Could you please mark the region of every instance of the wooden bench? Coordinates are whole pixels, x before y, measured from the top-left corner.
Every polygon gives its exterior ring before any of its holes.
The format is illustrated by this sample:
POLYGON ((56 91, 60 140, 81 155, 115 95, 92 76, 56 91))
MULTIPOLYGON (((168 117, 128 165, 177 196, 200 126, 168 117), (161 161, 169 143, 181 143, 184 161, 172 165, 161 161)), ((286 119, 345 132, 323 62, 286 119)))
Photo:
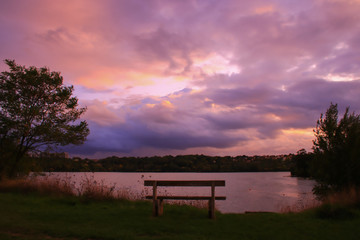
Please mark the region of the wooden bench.
POLYGON ((159 216, 163 214, 163 201, 168 199, 173 200, 209 200, 209 218, 214 219, 215 217, 215 200, 226 200, 226 196, 215 196, 215 187, 221 186, 225 186, 225 180, 196 180, 192 181, 190 180, 182 181, 184 180, 179 181, 177 180, 173 181, 163 180, 144 180, 144 186, 153 186, 153 195, 147 196, 146 195, 146 199, 153 199, 153 216, 159 216), (211 196, 158 196, 157 191, 157 187, 211 187, 211 196))

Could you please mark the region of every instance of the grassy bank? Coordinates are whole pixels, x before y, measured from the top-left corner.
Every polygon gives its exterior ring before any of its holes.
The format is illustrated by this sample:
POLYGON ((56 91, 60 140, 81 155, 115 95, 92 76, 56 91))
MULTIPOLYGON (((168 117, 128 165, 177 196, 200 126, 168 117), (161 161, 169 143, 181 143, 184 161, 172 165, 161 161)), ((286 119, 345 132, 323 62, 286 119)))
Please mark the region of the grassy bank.
POLYGON ((343 209, 339 208, 335 211, 325 208, 321 210, 310 210, 300 213, 288 213, 284 214, 268 213, 242 214, 217 214, 217 220, 207 220, 207 210, 186 206, 165 205, 165 215, 159 218, 152 218, 151 213, 151 202, 120 200, 94 201, 82 201, 81 198, 70 196, 49 196, 30 193, 26 194, 10 192, 4 193, 0 194, 0 239, 97 239, 267 239, 360 239, 360 211, 355 209, 343 209), (334 212, 334 215, 322 216, 321 212, 334 212))

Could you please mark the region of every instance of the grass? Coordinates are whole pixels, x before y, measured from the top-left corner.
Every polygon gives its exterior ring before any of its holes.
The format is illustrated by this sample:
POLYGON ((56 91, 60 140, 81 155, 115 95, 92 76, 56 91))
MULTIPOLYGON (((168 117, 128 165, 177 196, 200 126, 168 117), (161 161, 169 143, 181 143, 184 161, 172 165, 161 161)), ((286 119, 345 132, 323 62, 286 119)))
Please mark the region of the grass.
POLYGON ((152 217, 152 206, 150 201, 131 201, 127 200, 83 202, 78 197, 65 197, 43 196, 36 194, 0 193, 0 239, 293 239, 360 239, 360 232, 358 228, 360 224, 360 211, 356 209, 347 210, 352 213, 352 218, 323 218, 318 216, 316 210, 310 210, 300 213, 289 213, 285 214, 269 213, 237 214, 223 214, 217 213, 217 220, 206 219, 207 210, 188 206, 166 205, 164 216, 157 218, 152 217))
POLYGON ((6 179, 0 182, 0 192, 34 193, 49 196, 56 196, 60 197, 65 196, 75 196, 79 198, 83 201, 104 201, 108 200, 131 199, 135 198, 138 196, 133 196, 127 189, 121 189, 115 190, 115 184, 111 186, 106 185, 103 181, 96 181, 93 176, 82 179, 78 187, 74 186, 77 184, 70 177, 62 178, 55 178, 47 176, 40 177, 36 176, 31 177, 16 179, 6 179))
MULTIPOLYGON (((69 239, 73 240, 82 239, 176 239, 289 239, 293 240, 300 239, 360 239, 360 212, 359 208, 340 205, 329 204, 331 210, 325 205, 298 213, 281 213, 224 214, 216 213, 216 220, 207 219, 207 209, 181 205, 165 205, 163 217, 156 218, 152 217, 152 205, 150 201, 131 201, 124 198, 103 199, 103 200, 87 198, 85 202, 83 197, 79 197, 74 194, 46 194, 44 190, 29 191, 29 189, 13 183, 11 189, 8 183, 0 185, 0 239, 8 239, 17 240, 21 239, 36 240, 40 239, 57 240, 69 239)), ((89 185, 101 186, 101 184, 93 182, 89 185)), ((62 187, 64 182, 57 185, 62 187)), ((50 192, 54 192, 54 185, 50 192)))

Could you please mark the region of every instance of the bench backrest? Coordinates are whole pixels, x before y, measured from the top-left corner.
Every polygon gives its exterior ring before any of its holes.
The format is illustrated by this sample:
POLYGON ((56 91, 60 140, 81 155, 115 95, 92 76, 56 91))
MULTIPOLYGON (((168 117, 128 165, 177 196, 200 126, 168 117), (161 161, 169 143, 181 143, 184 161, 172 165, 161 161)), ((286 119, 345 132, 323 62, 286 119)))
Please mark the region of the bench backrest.
POLYGON ((181 187, 188 186, 194 187, 199 186, 199 187, 206 186, 225 186, 225 181, 223 180, 168 180, 145 180, 144 182, 144 186, 154 186, 154 184, 157 186, 171 186, 175 187, 177 186, 181 187))

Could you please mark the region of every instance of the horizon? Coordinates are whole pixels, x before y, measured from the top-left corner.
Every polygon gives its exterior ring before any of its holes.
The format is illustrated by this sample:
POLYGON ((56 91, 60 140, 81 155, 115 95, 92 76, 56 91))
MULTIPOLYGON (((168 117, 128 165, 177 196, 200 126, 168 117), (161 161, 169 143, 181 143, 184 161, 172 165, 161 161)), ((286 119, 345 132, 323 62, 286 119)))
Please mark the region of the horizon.
MULTIPOLYGON (((90 158, 84 157, 90 160, 101 160, 107 158, 115 157, 122 158, 132 158, 130 157, 139 158, 146 158, 165 157, 169 156, 172 157, 185 156, 198 155, 202 155, 212 157, 221 157, 219 158, 231 157, 233 158, 245 156, 248 157, 253 157, 258 156, 262 157, 273 156, 281 156, 296 155, 296 153, 289 153, 285 154, 272 154, 254 155, 224 155, 222 156, 218 155, 214 155, 196 154, 191 154, 181 155, 183 154, 177 155, 161 155, 143 156, 108 156, 101 158, 90 158)), ((80 157, 78 158, 84 159, 83 157, 77 156, 72 157, 72 156, 67 157, 70 158, 75 158, 80 157)), ((54 152, 57 153, 64 153, 62 152, 54 152)), ((66 153, 68 152, 63 152, 66 153)), ((311 152, 306 152, 309 153, 311 152)))
POLYGON ((210 156, 257 156, 294 154, 301 149, 311 151, 314 129, 321 113, 325 113, 331 102, 338 104, 339 116, 350 106, 350 111, 360 113, 360 0, 307 0, 299 2, 280 0, 237 1, 233 0, 216 1, 206 0, 167 1, 145 0, 123 1, 75 1, 18 0, 0 2, 0 71, 9 71, 3 60, 14 59, 18 65, 45 67, 62 73, 65 85, 72 85, 80 106, 89 108, 82 118, 89 122, 90 134, 86 142, 79 146, 67 146, 59 150, 75 156, 98 159, 105 156, 131 157, 202 154, 210 156))

